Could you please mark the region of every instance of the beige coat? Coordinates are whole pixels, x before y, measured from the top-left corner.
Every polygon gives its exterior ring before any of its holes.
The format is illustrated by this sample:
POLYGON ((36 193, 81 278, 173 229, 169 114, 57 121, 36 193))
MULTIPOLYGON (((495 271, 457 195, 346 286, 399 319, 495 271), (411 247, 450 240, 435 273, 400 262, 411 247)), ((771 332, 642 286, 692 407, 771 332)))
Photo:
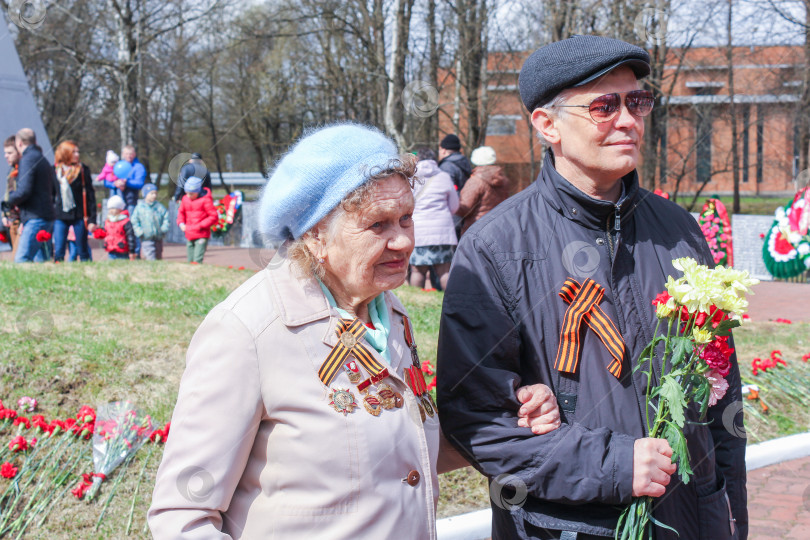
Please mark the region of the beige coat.
MULTIPOLYGON (((330 308, 317 282, 293 278, 288 263, 260 271, 210 312, 191 340, 164 456, 159 469, 148 520, 155 539, 259 538, 264 539, 435 538, 435 515, 438 490, 436 467, 439 444, 438 415, 422 424, 417 402, 403 380, 403 370, 412 364, 404 338, 403 307, 392 293, 385 293, 391 327, 389 339, 392 373, 387 381, 406 398, 404 408, 385 410, 376 418, 360 407, 346 417, 329 406, 328 391, 316 373, 335 343, 336 310, 330 308), (412 471, 419 473, 418 482, 406 481, 412 471)), ((329 387, 351 389, 359 405, 361 396, 342 370, 329 387)))

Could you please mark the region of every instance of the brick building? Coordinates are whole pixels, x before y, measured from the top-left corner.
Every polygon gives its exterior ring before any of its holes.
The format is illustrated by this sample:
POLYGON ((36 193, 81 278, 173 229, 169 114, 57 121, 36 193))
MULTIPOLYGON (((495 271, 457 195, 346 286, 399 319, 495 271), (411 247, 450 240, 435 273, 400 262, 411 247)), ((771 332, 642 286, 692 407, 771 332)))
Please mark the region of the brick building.
MULTIPOLYGON (((692 193, 704 183, 703 194, 726 194, 732 191, 730 100, 728 90, 728 64, 725 48, 697 47, 686 50, 671 49, 664 70, 663 92, 669 108, 666 134, 662 142, 662 151, 667 163, 656 172, 655 186, 669 192, 692 193)), ((741 170, 740 190, 743 195, 793 194, 799 154, 796 120, 804 67, 803 49, 797 46, 754 46, 733 48, 735 99, 735 115, 737 119, 739 163, 741 170)), ((500 162, 521 189, 532 182, 539 168, 543 151, 532 130, 528 114, 520 101, 517 85, 519 70, 529 52, 521 53, 490 53, 488 60, 488 81, 485 97, 489 113, 485 144, 495 148, 500 162)), ((454 131, 451 113, 440 118, 440 131, 454 131)), ((452 103, 453 84, 448 84, 443 92, 444 103, 452 103)), ((463 134, 466 129, 463 112, 459 119, 459 131, 463 134)))

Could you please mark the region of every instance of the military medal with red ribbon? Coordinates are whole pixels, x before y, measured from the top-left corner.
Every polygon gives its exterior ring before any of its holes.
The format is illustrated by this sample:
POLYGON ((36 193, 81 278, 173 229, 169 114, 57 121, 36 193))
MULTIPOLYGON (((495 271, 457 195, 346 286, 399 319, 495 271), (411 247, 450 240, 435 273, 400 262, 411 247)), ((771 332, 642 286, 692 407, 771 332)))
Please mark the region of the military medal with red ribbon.
POLYGON ((404 330, 406 343, 411 351, 412 363, 413 365, 405 370, 405 375, 406 381, 416 397, 419 403, 422 420, 426 421, 425 414, 432 417, 436 414, 436 408, 431 396, 427 389, 427 386, 418 356, 413 330, 409 318, 403 315, 404 330))

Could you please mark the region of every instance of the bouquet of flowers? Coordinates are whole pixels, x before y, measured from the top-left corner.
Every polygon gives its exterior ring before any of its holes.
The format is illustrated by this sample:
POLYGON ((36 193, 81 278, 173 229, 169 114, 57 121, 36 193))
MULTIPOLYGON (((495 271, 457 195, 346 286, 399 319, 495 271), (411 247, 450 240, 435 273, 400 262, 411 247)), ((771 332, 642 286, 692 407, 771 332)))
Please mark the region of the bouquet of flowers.
MULTIPOLYGON (((646 417, 648 437, 667 439, 673 451, 672 461, 678 465, 678 472, 683 483, 688 483, 692 474, 683 426, 686 420, 686 409, 693 404, 698 407, 701 420, 705 418, 708 407, 716 404, 726 393, 729 385, 725 378, 731 370, 730 357, 733 351, 728 342, 731 329, 740 325, 741 318, 748 305, 746 296, 758 281, 749 277, 748 273, 719 266, 713 269, 698 264, 694 259, 682 258, 673 261, 673 266, 685 274, 679 279, 668 278, 665 290, 653 300, 658 321, 653 339, 641 353, 635 370, 643 370, 647 374, 646 411, 656 411, 655 418, 646 417), (661 376, 657 385, 653 385, 653 361, 661 364, 661 376), (665 335, 659 333, 662 324, 666 326, 665 335)), ((652 537, 653 523, 674 531, 672 527, 655 520, 652 515, 652 497, 637 497, 621 514, 615 534, 617 540, 640 540, 652 537)))
POLYGON ((783 207, 777 208, 775 212, 775 219, 769 230, 764 237, 763 257, 767 270, 776 278, 786 279, 797 276, 810 269, 810 185, 798 191, 792 200, 783 207))
POLYGON ((138 449, 148 440, 154 429, 149 416, 136 409, 131 402, 121 401, 107 404, 98 409, 96 423, 96 428, 93 438, 93 458, 95 473, 91 476, 86 476, 83 481, 90 484, 87 488, 86 497, 88 501, 93 499, 97 493, 103 480, 120 464, 125 460, 131 458, 138 449))

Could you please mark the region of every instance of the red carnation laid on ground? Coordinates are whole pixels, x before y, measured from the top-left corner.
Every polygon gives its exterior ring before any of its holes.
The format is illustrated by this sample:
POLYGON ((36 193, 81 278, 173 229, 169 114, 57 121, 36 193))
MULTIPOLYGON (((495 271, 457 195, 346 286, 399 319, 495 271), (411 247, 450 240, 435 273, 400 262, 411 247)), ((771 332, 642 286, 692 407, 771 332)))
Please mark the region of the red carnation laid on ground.
POLYGON ((0 476, 10 479, 15 477, 19 469, 7 461, 0 467, 0 476))

